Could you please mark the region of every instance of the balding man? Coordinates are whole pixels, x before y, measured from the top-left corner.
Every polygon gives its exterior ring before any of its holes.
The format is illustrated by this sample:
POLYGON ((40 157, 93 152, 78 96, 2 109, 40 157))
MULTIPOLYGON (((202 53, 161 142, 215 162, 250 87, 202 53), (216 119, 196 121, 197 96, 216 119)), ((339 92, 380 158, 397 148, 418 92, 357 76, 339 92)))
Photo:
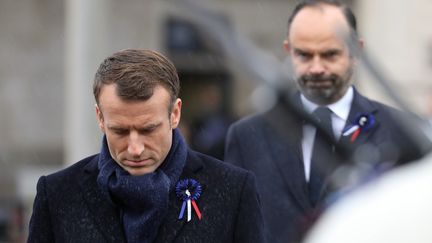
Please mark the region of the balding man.
POLYGON ((353 49, 362 48, 363 42, 357 38, 356 19, 352 12, 347 6, 336 1, 322 0, 320 1, 305 1, 297 6, 289 18, 287 36, 283 44, 293 66, 294 77, 300 90, 292 98, 299 109, 316 117, 320 129, 298 117, 281 102, 267 112, 242 119, 231 126, 228 133, 225 156, 225 160, 254 172, 257 178, 258 188, 261 198, 269 242, 296 242, 320 211, 331 191, 329 186, 332 176, 342 161, 334 156, 334 148, 340 145, 351 148, 352 155, 360 157, 361 162, 365 162, 370 170, 367 174, 376 172, 376 168, 386 164, 395 165, 418 159, 422 154, 420 148, 410 140, 394 120, 402 112, 362 96, 352 85, 352 76, 357 60, 353 49), (351 46, 347 41, 352 35, 354 40, 351 46))

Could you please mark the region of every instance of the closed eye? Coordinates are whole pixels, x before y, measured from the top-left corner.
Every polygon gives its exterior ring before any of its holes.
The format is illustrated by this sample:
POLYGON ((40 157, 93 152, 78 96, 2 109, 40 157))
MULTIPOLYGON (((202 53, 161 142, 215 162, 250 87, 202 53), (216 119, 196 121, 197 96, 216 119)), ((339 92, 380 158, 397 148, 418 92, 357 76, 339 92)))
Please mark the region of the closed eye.
POLYGON ((114 127, 110 127, 107 129, 111 130, 114 134, 119 135, 127 135, 129 132, 129 130, 124 128, 114 127))
POLYGON ((143 128, 139 129, 139 133, 142 134, 149 134, 153 132, 159 127, 160 127, 161 123, 157 124, 153 124, 143 128))

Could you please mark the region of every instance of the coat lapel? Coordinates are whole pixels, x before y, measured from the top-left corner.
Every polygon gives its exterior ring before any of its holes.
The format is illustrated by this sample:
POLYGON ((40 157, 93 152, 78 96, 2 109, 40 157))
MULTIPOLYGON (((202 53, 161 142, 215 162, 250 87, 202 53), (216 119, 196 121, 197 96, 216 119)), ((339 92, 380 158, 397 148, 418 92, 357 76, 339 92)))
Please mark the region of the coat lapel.
MULTIPOLYGON (((155 243, 167 243, 175 241, 176 237, 181 233, 182 229, 186 224, 185 218, 181 219, 178 219, 179 214, 181 209, 182 202, 177 197, 174 190, 170 191, 169 203, 169 207, 168 212, 158 231, 158 235, 156 238, 155 243)), ((188 151, 188 155, 186 163, 182 173, 180 176, 179 180, 189 178, 196 178, 201 170, 204 166, 204 164, 197 160, 191 157, 190 151, 188 151)), ((202 184, 202 185, 203 192, 207 186, 202 184)))
POLYGON ((305 178, 301 145, 302 131, 302 121, 295 116, 289 109, 288 107, 280 104, 272 110, 266 118, 269 125, 264 129, 268 129, 263 133, 266 142, 268 143, 270 150, 271 161, 274 162, 284 182, 289 188, 292 195, 299 207, 306 211, 310 210, 312 207, 309 200, 307 192, 307 184, 305 178))
POLYGON ((98 174, 97 164, 98 158, 97 156, 85 167, 83 179, 79 181, 83 192, 83 196, 86 203, 96 226, 98 230, 102 233, 108 242, 126 242, 124 236, 123 227, 121 223, 119 213, 116 209, 107 199, 102 193, 97 184, 96 178, 98 174))

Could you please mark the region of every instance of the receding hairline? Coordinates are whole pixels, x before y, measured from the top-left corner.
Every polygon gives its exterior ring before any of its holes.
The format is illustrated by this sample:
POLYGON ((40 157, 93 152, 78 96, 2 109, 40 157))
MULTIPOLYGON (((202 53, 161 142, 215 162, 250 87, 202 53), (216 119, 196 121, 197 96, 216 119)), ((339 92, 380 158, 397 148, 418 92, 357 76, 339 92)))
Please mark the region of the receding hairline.
POLYGON ((289 16, 287 26, 287 31, 286 36, 289 37, 291 29, 292 24, 296 18, 299 14, 303 10, 310 8, 321 9, 323 12, 326 7, 332 7, 338 10, 342 15, 344 19, 349 31, 352 36, 358 36, 357 27, 357 21, 355 15, 351 9, 347 4, 336 1, 329 1, 321 0, 323 1, 316 0, 318 1, 306 1, 297 5, 289 16))
POLYGON ((314 5, 308 6, 301 9, 292 20, 289 31, 287 35, 288 39, 292 33, 292 30, 296 28, 300 21, 309 21, 311 16, 304 16, 304 14, 310 13, 315 14, 312 12, 318 12, 322 16, 322 20, 327 23, 331 24, 331 26, 334 26, 335 31, 340 31, 344 33, 348 33, 352 30, 341 8, 333 5, 322 3, 314 5), (330 15, 334 15, 331 18, 330 15))

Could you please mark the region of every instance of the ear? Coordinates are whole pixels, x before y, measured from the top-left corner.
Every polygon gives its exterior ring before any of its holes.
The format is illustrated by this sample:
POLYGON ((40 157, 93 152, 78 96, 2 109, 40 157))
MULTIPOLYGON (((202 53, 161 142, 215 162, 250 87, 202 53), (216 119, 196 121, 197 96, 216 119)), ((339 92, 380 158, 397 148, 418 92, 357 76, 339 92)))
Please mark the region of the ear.
POLYGON ((291 47, 289 42, 286 38, 283 42, 283 46, 286 52, 289 54, 291 50, 291 47))
POLYGON ((99 127, 102 132, 105 133, 105 131, 103 115, 100 109, 97 104, 95 104, 96 116, 98 124, 99 127))
POLYGON ((178 127, 180 121, 181 115, 181 110, 182 102, 180 98, 177 98, 173 106, 172 111, 170 117, 171 128, 174 129, 178 127))
POLYGON ((364 43, 363 39, 358 39, 357 42, 357 50, 356 50, 357 52, 355 56, 353 58, 354 64, 357 65, 359 61, 359 58, 358 60, 361 51, 363 51, 365 43, 364 45, 364 43))
POLYGON ((359 50, 363 50, 365 45, 364 40, 362 39, 358 39, 358 46, 359 50))

